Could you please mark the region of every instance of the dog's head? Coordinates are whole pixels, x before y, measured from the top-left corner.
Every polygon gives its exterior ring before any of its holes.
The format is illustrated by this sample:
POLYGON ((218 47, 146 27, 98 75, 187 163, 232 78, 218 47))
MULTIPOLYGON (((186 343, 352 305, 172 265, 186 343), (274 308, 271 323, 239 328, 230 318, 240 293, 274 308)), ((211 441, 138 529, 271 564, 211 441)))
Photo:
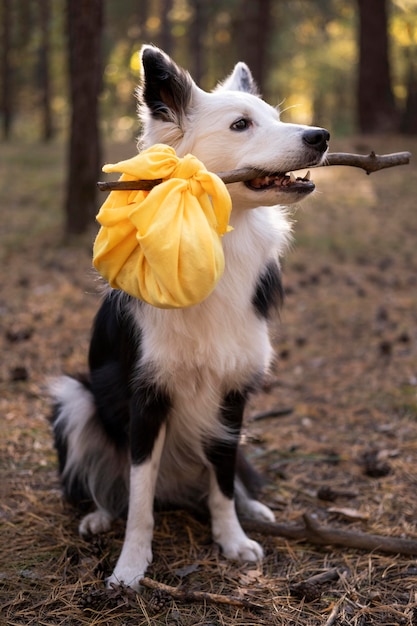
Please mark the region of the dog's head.
POLYGON ((251 208, 262 205, 289 204, 300 200, 314 190, 314 184, 307 175, 295 176, 292 171, 318 165, 323 160, 328 148, 329 132, 320 128, 280 122, 278 110, 261 99, 249 68, 243 63, 238 63, 230 76, 213 91, 208 93, 198 87, 187 72, 178 66, 162 51, 152 46, 144 46, 141 52, 143 71, 142 87, 138 90, 140 102, 140 114, 143 124, 142 147, 148 147, 156 143, 165 143, 174 147, 180 157, 190 152, 201 160, 209 170, 216 172, 248 167, 260 170, 262 175, 248 182, 234 183, 228 187, 233 200, 243 208, 251 208))

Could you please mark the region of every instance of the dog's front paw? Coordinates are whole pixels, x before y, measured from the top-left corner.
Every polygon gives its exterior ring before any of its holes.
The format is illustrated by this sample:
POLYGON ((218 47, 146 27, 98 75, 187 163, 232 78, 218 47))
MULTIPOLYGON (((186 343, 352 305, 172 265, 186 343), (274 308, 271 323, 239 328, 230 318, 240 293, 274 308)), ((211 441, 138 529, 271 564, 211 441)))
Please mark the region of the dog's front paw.
POLYGON ((142 544, 132 546, 129 542, 125 543, 120 556, 113 573, 110 577, 106 579, 106 583, 107 587, 123 585, 130 587, 136 591, 140 591, 140 581, 144 576, 147 568, 152 560, 152 552, 150 546, 142 544))
POLYGON ((242 561, 248 561, 252 562, 261 560, 264 554, 262 548, 258 542, 250 539, 245 535, 238 541, 231 541, 226 545, 222 545, 222 549, 225 556, 230 559, 242 561))
POLYGON ((107 588, 111 588, 115 586, 119 586, 123 585, 127 586, 131 588, 135 591, 140 591, 140 581, 144 576, 146 572, 140 572, 136 569, 127 568, 121 569, 116 567, 114 571, 111 576, 106 579, 106 584, 107 588))

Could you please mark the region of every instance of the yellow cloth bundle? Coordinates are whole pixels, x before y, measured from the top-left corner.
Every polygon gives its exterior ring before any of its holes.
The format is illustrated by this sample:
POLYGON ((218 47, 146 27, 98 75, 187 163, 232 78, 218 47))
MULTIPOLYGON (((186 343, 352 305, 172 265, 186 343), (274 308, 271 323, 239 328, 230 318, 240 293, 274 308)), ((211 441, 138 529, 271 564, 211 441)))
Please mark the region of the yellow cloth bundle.
POLYGON ((104 172, 123 172, 120 180, 163 179, 162 183, 156 186, 150 191, 112 191, 98 213, 97 219, 101 227, 94 244, 93 264, 110 285, 159 308, 175 308, 192 306, 204 300, 214 289, 224 270, 224 259, 221 236, 229 230, 228 224, 231 208, 231 199, 224 183, 215 174, 208 172, 202 163, 191 154, 179 159, 173 148, 163 144, 157 144, 130 159, 103 167, 104 172))

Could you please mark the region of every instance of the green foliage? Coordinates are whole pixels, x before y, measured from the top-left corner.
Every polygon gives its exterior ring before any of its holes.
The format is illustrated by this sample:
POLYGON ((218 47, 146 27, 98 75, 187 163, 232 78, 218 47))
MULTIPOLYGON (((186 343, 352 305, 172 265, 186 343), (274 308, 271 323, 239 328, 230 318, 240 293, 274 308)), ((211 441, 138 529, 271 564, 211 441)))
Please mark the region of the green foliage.
POLYGON ((390 33, 392 52, 393 76, 393 86, 395 95, 400 104, 404 105, 406 99, 407 93, 406 85, 407 81, 407 74, 411 65, 416 70, 417 68, 417 4, 416 0, 393 0, 391 23, 390 24, 390 33))
POLYGON ((283 99, 283 109, 288 108, 283 119, 294 122, 327 126, 334 131, 348 132, 353 130, 353 122, 352 118, 355 100, 355 72, 357 61, 357 54, 355 42, 355 7, 353 3, 330 0, 311 4, 308 0, 297 0, 289 3, 276 3, 276 35, 272 42, 273 46, 271 55, 276 61, 270 73, 268 87, 273 99, 283 99))

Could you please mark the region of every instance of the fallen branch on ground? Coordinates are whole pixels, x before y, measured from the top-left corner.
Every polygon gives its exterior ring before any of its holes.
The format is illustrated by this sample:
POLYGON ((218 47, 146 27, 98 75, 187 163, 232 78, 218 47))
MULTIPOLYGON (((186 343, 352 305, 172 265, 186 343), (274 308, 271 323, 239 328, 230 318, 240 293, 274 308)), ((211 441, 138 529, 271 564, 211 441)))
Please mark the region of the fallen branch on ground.
POLYGON ((286 408, 274 409, 254 414, 250 417, 252 421, 258 421, 269 418, 276 417, 283 417, 291 414, 295 410, 291 407, 286 408))
POLYGON ((165 593, 172 597, 173 599, 185 602, 196 602, 200 603, 205 602, 220 604, 224 604, 241 608, 245 608, 259 611, 260 610, 264 610, 264 606, 248 601, 248 600, 220 594, 198 591, 187 590, 174 587, 156 581, 147 577, 145 577, 140 580, 140 584, 145 587, 153 590, 165 593))
POLYGON ((299 598, 304 598, 308 602, 315 600, 321 597, 322 591, 324 584, 330 581, 338 580, 343 575, 348 574, 346 569, 332 568, 310 577, 297 583, 290 584, 290 590, 293 595, 299 598))
MULTIPOLYGON (((383 169, 410 163, 411 152, 401 152, 383 155, 376 155, 373 151, 368 155, 362 155, 346 153, 329 153, 323 163, 317 167, 337 165, 357 167, 365 170, 367 174, 383 169)), ((153 180, 113 181, 97 183, 98 188, 102 191, 125 190, 145 190, 149 191, 154 187, 162 182, 162 178, 153 180)), ((236 170, 221 172, 217 174, 225 184, 247 181, 266 174, 264 172, 250 168, 243 168, 236 170)))
POLYGON ((304 541, 317 545, 330 545, 341 546, 369 551, 378 551, 393 554, 417 555, 417 540, 394 537, 389 537, 353 531, 343 530, 320 525, 312 516, 305 514, 303 518, 304 524, 293 525, 245 520, 242 524, 246 531, 258 532, 265 535, 277 536, 289 539, 304 541))

